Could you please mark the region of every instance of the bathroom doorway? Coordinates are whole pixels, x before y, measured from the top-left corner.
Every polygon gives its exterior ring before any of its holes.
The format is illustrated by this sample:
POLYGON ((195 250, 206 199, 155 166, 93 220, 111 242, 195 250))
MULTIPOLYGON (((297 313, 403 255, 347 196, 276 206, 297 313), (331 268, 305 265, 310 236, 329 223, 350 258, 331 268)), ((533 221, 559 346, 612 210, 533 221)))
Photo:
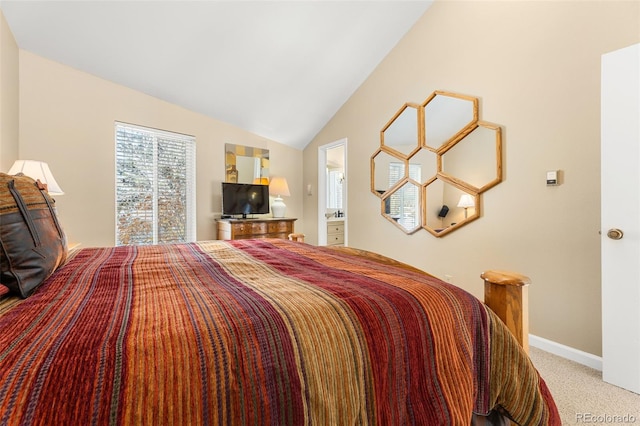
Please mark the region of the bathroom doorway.
POLYGON ((348 235, 347 194, 347 139, 345 138, 319 147, 318 158, 318 245, 347 245, 348 235))

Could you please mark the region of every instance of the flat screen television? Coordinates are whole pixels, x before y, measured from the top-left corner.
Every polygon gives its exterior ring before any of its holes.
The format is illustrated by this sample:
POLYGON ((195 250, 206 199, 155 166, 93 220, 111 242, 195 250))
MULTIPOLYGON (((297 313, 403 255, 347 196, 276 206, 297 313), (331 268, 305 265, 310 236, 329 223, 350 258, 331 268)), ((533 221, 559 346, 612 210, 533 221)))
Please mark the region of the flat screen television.
POLYGON ((233 183, 222 182, 222 214, 226 216, 232 216, 241 215, 244 219, 248 215, 269 213, 269 185, 233 183))

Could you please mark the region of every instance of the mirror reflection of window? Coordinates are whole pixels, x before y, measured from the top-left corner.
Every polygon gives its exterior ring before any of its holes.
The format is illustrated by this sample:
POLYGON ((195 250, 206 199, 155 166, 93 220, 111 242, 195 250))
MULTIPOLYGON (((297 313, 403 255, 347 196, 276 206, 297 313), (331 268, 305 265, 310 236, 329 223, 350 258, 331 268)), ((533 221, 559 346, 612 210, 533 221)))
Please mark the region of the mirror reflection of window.
MULTIPOLYGON (((397 182, 404 177, 404 162, 390 162, 389 165, 389 188, 393 186, 397 182)), ((420 163, 413 163, 409 165, 409 178, 417 182, 421 182, 422 166, 420 163)))
MULTIPOLYGON (((420 216, 419 187, 415 185, 409 185, 405 184, 388 198, 388 208, 385 204, 385 212, 405 229, 411 230, 420 225, 419 220, 420 216)), ((389 165, 389 185, 390 187, 403 177, 405 172, 405 166, 404 162, 391 162, 389 165)), ((421 181, 421 170, 422 168, 420 164, 409 164, 409 178, 417 182, 421 181)))
POLYGON ((401 187, 393 192, 388 198, 390 214, 387 216, 407 232, 412 233, 420 227, 421 223, 421 216, 419 198, 419 187, 411 182, 405 182, 401 187))
POLYGON ((327 208, 334 209, 343 209, 343 191, 344 173, 340 170, 328 170, 327 177, 327 208))
POLYGON ((404 177, 403 173, 399 175, 395 174, 392 177, 389 173, 391 163, 399 161, 399 159, 383 151, 379 151, 374 157, 372 163, 374 177, 372 190, 379 192, 381 189, 383 194, 385 190, 390 188, 397 184, 404 177))
POLYGON ((326 183, 326 205, 327 209, 336 210, 341 210, 344 208, 345 170, 345 145, 340 145, 326 149, 326 183))

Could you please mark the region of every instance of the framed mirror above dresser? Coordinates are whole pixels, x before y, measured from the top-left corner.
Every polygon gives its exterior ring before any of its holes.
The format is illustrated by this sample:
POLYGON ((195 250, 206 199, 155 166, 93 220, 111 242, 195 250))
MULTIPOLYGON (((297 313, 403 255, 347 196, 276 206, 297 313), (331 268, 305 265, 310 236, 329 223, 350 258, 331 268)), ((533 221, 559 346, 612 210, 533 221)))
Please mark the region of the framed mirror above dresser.
POLYGON ((268 184, 269 174, 269 150, 265 149, 241 145, 227 143, 225 146, 225 182, 240 183, 259 183, 268 184))

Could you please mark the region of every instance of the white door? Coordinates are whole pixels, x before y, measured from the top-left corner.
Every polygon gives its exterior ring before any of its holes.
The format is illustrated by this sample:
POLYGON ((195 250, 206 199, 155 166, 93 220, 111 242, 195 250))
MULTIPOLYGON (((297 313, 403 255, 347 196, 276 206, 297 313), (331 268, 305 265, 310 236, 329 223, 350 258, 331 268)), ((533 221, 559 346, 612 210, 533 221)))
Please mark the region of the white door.
POLYGON ((603 380, 640 394, 640 44, 602 55, 601 118, 601 207, 602 259, 603 380))

